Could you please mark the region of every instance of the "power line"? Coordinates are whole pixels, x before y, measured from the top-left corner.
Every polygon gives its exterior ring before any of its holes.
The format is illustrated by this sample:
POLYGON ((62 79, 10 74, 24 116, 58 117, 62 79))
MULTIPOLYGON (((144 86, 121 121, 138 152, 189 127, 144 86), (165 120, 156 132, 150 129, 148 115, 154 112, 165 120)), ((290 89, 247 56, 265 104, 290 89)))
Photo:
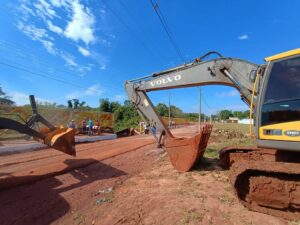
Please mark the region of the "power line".
MULTIPOLYGON (((21 58, 27 61, 33 62, 35 64, 41 66, 47 66, 50 64, 39 60, 41 59, 34 57, 36 56, 32 54, 27 52, 28 51, 23 48, 20 48, 16 47, 8 42, 1 42, 0 40, 0 48, 8 50, 10 53, 15 52, 13 53, 17 52, 20 54, 17 54, 19 58, 21 58), (27 57, 26 56, 32 57, 31 58, 31 59, 27 57)), ((77 77, 79 77, 79 75, 73 72, 68 71, 60 69, 56 67, 48 67, 48 69, 54 69, 54 70, 77 77)))
MULTIPOLYGON (((146 30, 141 26, 139 24, 137 21, 137 20, 133 14, 132 14, 128 8, 122 1, 123 0, 118 1, 119 3, 126 12, 131 19, 131 21, 135 24, 137 29, 140 30, 137 32, 141 33, 146 34, 146 30)), ((162 56, 160 53, 160 58, 163 58, 163 60, 166 61, 164 57, 162 57, 162 56)))
POLYGON ((76 87, 83 89, 88 90, 92 92, 101 94, 101 92, 90 88, 86 88, 82 86, 60 79, 50 76, 47 74, 35 72, 31 70, 13 65, 2 61, 0 61, 0 64, 17 70, 25 72, 38 76, 49 79, 65 84, 76 87))
MULTIPOLYGON (((7 50, 11 50, 9 48, 15 49, 16 50, 23 55, 28 55, 32 57, 32 60, 30 60, 30 58, 23 56, 19 55, 17 56, 27 61, 33 62, 31 61, 34 60, 33 63, 33 65, 42 66, 44 70, 45 69, 51 70, 54 72, 60 72, 71 75, 72 76, 77 78, 81 78, 81 76, 76 73, 60 69, 56 67, 46 67, 48 68, 44 67, 49 65, 47 63, 37 59, 36 58, 35 56, 29 53, 29 54, 25 51, 24 50, 26 49, 20 49, 16 47, 9 47, 10 43, 6 42, 7 46, 3 45, 5 43, 0 41, 0 48, 3 47, 4 47, 5 50, 5 46, 7 50)), ((107 84, 103 84, 108 87, 109 87, 118 91, 120 91, 122 90, 114 86, 107 84)), ((22 66, 22 67, 30 70, 31 68, 15 62, 8 62, 11 63, 16 64, 22 66)), ((7 62, 9 60, 6 60, 6 64, 7 62)), ((47 71, 50 72, 52 71, 47 71)), ((13 46, 12 44, 11 46, 13 46)), ((0 59, 1 61, 1 57, 0 59)), ((122 91, 124 91, 123 89, 122 91)))
POLYGON ((161 10, 160 9, 156 0, 149 0, 152 6, 160 21, 170 41, 178 56, 183 63, 185 63, 185 59, 180 49, 175 40, 174 36, 171 31, 171 30, 167 24, 167 23, 163 15, 161 10))
POLYGON ((162 63, 160 59, 151 51, 153 50, 150 50, 141 38, 131 29, 117 13, 103 0, 100 1, 111 11, 111 12, 119 21, 119 22, 125 26, 123 27, 127 27, 126 28, 136 40, 138 40, 142 46, 143 46, 145 50, 149 52, 155 59, 161 63, 162 63))

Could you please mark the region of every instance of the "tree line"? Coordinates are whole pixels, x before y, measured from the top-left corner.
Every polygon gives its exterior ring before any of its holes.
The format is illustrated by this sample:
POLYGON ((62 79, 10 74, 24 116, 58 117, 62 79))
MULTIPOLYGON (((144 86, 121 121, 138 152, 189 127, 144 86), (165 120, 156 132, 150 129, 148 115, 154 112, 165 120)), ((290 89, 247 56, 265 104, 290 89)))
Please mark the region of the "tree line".
MULTIPOLYGON (((111 101, 108 99, 99 99, 99 107, 91 107, 87 105, 85 101, 81 101, 78 99, 67 100, 67 105, 58 104, 54 103, 42 102, 37 102, 38 105, 46 107, 65 108, 87 111, 96 111, 109 112, 114 114, 115 130, 121 130, 125 128, 132 127, 136 127, 141 119, 133 105, 129 100, 125 100, 123 104, 118 103, 120 102, 111 101)), ((198 121, 199 115, 198 113, 187 113, 183 112, 180 108, 172 104, 169 111, 169 107, 163 103, 158 103, 155 107, 159 115, 165 117, 169 116, 173 118, 185 118, 191 121, 198 121)), ((236 117, 239 119, 249 118, 250 112, 249 110, 243 111, 234 111, 225 109, 220 111, 213 115, 208 116, 203 113, 201 115, 202 120, 209 120, 210 118, 214 121, 225 120, 229 119, 229 117, 236 117)), ((15 103, 11 99, 0 87, 0 105, 14 105, 15 103)))

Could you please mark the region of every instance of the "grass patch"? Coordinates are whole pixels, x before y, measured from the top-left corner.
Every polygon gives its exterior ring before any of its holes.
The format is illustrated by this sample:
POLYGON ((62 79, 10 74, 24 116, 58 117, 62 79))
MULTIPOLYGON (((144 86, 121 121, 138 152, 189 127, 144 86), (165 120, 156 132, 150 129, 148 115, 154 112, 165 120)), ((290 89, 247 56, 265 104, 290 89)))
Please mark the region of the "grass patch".
POLYGON ((224 194, 219 197, 220 202, 221 202, 227 205, 232 206, 234 202, 234 198, 233 198, 226 194, 224 194))
POLYGON ((97 205, 104 203, 112 203, 113 199, 111 196, 107 196, 109 197, 105 197, 97 199, 96 202, 97 205))
POLYGON ((288 225, 300 225, 300 220, 292 220, 288 222, 288 225))
POLYGON ((218 171, 214 171, 211 175, 216 181, 225 182, 223 183, 228 183, 229 180, 227 176, 222 173, 218 171))
POLYGON ((186 211, 185 211, 182 219, 181 222, 182 225, 185 225, 193 223, 198 224, 200 222, 202 222, 204 215, 204 213, 200 213, 195 210, 197 209, 191 209, 186 211))
POLYGON ((217 159, 219 156, 219 150, 218 150, 215 148, 208 148, 205 150, 204 157, 217 159))
POLYGON ((233 130, 238 131, 244 133, 249 133, 249 125, 245 124, 228 123, 215 123, 217 124, 213 124, 213 127, 217 129, 233 130))
POLYGON ((78 214, 78 215, 74 217, 74 222, 75 220, 78 225, 80 224, 84 224, 86 220, 86 216, 82 214, 78 214))

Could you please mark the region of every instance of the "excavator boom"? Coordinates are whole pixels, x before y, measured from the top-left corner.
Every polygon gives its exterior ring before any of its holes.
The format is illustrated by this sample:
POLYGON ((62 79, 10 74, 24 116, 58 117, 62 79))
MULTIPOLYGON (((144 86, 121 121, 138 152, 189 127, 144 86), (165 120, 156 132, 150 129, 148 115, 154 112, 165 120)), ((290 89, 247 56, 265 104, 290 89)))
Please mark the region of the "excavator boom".
POLYGON ((194 62, 187 64, 158 73, 151 74, 152 75, 129 81, 126 81, 125 88, 128 96, 143 119, 149 123, 155 123, 158 132, 164 132, 167 136, 172 137, 173 136, 167 126, 163 123, 161 118, 157 113, 152 103, 147 94, 147 92, 161 90, 198 86, 211 85, 223 85, 235 87, 241 94, 242 100, 250 105, 254 80, 254 78, 262 66, 255 64, 243 60, 230 58, 219 58, 203 62, 196 60, 194 62))
POLYGON ((223 85, 235 87, 241 94, 243 100, 250 106, 254 79, 253 78, 262 66, 238 59, 220 57, 212 60, 204 61, 197 59, 193 62, 148 76, 126 82, 125 87, 129 98, 132 102, 143 119, 147 122, 149 126, 154 127, 161 136, 155 140, 158 140, 158 145, 165 147, 169 155, 171 162, 176 169, 180 171, 189 171, 198 158, 202 156, 206 147, 210 134, 212 130, 212 126, 207 124, 202 127, 199 133, 189 138, 178 138, 174 137, 170 130, 164 123, 162 119, 155 110, 153 105, 146 92, 171 89, 207 85, 223 85))

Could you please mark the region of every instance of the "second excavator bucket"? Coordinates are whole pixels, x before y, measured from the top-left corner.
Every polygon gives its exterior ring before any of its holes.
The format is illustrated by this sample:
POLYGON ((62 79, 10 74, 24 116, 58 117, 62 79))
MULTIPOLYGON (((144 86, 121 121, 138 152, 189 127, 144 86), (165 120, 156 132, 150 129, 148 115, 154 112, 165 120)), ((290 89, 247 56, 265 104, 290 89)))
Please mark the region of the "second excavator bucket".
POLYGON ((194 165, 199 158, 203 156, 212 130, 212 124, 204 124, 201 128, 199 133, 198 133, 192 137, 188 138, 167 138, 165 141, 165 146, 171 162, 175 169, 181 172, 185 172, 190 170, 194 165))
POLYGON ((67 154, 74 156, 76 156, 75 145, 75 129, 69 128, 56 128, 55 130, 45 133, 44 143, 52 148, 56 149, 67 154))

